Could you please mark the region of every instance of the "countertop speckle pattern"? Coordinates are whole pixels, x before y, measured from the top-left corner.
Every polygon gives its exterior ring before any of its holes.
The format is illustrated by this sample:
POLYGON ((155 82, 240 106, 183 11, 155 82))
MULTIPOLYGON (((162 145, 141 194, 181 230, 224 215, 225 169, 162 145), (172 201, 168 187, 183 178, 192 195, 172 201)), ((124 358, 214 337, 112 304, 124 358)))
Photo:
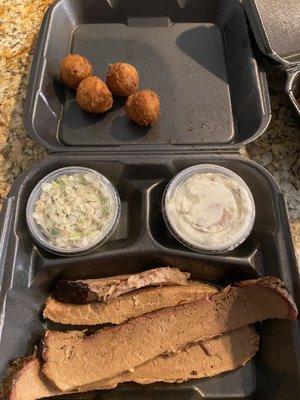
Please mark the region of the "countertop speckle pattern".
MULTIPOLYGON (((0 143, 1 147, 0 162, 0 199, 1 203, 8 192, 13 181, 21 172, 40 159, 46 154, 45 150, 28 138, 22 123, 23 102, 25 97, 29 70, 36 38, 44 13, 53 0, 5 0, 0 3, 0 143)), ((285 73, 276 68, 269 68, 268 77, 273 117, 269 127, 262 137, 241 151, 244 155, 261 164, 272 174, 280 185, 287 199, 293 237, 297 253, 300 258, 300 135, 299 122, 293 111, 288 98, 284 91, 285 73)))
POLYGON ((266 132, 257 140, 246 147, 245 151, 249 158, 260 164, 270 172, 280 186, 286 197, 293 236, 298 261, 300 261, 300 121, 287 95, 284 90, 286 77, 286 73, 281 71, 278 67, 274 68, 267 68, 267 72, 272 112, 272 120, 266 132))

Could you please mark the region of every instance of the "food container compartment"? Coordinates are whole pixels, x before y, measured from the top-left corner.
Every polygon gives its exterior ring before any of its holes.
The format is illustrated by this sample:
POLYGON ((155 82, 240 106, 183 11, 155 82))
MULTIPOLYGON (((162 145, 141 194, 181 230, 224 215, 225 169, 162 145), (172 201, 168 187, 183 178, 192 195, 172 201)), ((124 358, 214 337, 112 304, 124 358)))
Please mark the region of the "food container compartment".
POLYGON ((300 6, 298 0, 291 0, 287 1, 279 0, 272 0, 272 2, 265 0, 244 0, 245 8, 257 42, 262 52, 281 64, 283 69, 287 71, 287 77, 286 90, 299 116, 300 116, 300 106, 299 102, 300 92, 300 6))
MULTIPOLYGON (((1 303, 0 374, 1 379, 6 371, 10 360, 28 354, 45 328, 59 328, 55 324, 41 321, 41 312, 45 299, 54 281, 61 278, 75 279, 110 276, 122 273, 133 273, 153 267, 168 265, 176 266, 190 272, 194 278, 222 285, 242 279, 266 275, 275 275, 284 280, 299 306, 300 302, 299 274, 293 253, 284 198, 273 178, 261 167, 236 155, 225 155, 177 153, 160 158, 150 155, 123 155, 120 162, 118 155, 54 155, 34 166, 18 178, 6 200, 0 222, 1 247, 0 258, 2 265, 0 278, 2 283, 0 294, 1 303), (76 165, 95 169, 112 181, 120 194, 123 211, 118 229, 108 242, 88 255, 66 258, 52 255, 35 244, 26 226, 25 211, 27 200, 33 188, 42 177, 63 166, 76 165), (240 247, 225 255, 206 255, 195 252, 179 244, 168 232, 163 220, 161 202, 164 189, 175 174, 187 167, 203 163, 212 163, 231 169, 243 178, 252 191, 256 207, 256 220, 252 233, 240 247)), ((133 384, 121 386, 114 390, 68 397, 82 399, 137 399, 142 397, 149 399, 221 399, 298 399, 299 392, 300 338, 299 321, 275 321, 267 321, 258 327, 261 338, 260 351, 253 361, 238 370, 216 377, 179 384, 154 384, 146 388, 133 384)))
POLYGON ((186 0, 150 1, 144 0, 119 0, 115 1, 101 0, 61 0, 54 3, 46 14, 40 33, 32 65, 24 113, 24 122, 29 135, 43 146, 55 152, 84 151, 88 152, 105 148, 105 151, 141 151, 145 150, 172 151, 179 146, 231 148, 253 140, 263 133, 271 119, 268 92, 264 73, 253 57, 243 5, 239 0, 186 0), (94 73, 104 79, 108 64, 122 60, 134 64, 140 73, 140 88, 152 88, 159 94, 161 103, 161 116, 158 123, 151 128, 141 127, 128 120, 123 109, 124 100, 116 99, 113 111, 98 115, 89 114, 78 108, 73 91, 68 89, 58 82, 59 62, 69 51, 87 56, 94 66, 94 73))

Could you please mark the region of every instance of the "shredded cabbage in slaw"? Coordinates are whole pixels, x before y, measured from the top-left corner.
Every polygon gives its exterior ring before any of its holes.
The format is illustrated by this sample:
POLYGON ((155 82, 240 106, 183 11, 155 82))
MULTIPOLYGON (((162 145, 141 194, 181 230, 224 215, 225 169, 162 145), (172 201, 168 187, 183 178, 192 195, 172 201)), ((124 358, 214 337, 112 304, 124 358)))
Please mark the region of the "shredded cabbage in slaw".
POLYGON ((46 237, 50 244, 63 249, 70 249, 84 247, 96 241, 103 233, 107 228, 112 216, 112 202, 107 188, 97 179, 96 175, 89 173, 76 173, 72 175, 64 175, 51 182, 42 184, 42 192, 39 199, 35 204, 33 216, 43 233, 46 237))

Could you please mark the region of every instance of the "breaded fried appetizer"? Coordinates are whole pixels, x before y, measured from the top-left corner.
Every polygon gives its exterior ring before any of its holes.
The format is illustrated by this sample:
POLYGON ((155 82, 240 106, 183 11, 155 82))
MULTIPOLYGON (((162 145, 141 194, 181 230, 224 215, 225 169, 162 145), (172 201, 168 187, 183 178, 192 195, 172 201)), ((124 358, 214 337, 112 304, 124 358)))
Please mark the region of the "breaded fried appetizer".
POLYGON ((92 75, 93 69, 91 64, 88 59, 84 57, 77 54, 70 54, 63 58, 60 67, 60 75, 61 79, 69 88, 76 89, 79 85, 81 81, 87 77, 92 75))
POLYGON ((138 88, 139 82, 139 76, 136 68, 132 65, 122 62, 117 62, 117 63, 109 65, 107 75, 106 84, 113 94, 120 96, 128 96, 136 92, 138 88))
POLYGON ((150 126, 154 124, 157 120, 160 115, 160 103, 158 95, 153 91, 149 89, 145 89, 137 92, 128 97, 125 107, 126 112, 128 117, 140 125, 145 126, 150 126))
POLYGON ((86 78, 82 81, 78 87, 76 98, 78 105, 83 109, 91 113, 103 113, 107 111, 112 108, 113 104, 113 99, 112 95, 107 86, 101 79, 95 76, 91 76, 86 78))

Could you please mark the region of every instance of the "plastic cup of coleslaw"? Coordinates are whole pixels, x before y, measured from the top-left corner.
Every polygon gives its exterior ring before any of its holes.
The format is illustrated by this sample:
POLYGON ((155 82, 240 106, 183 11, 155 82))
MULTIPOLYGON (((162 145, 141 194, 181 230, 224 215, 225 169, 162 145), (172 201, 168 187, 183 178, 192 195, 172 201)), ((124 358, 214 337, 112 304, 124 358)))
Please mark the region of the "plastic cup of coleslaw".
POLYGON ((55 254, 67 256, 84 254, 105 243, 115 231, 120 218, 120 197, 112 183, 104 176, 93 169, 76 166, 72 166, 55 170, 43 178, 34 188, 27 202, 26 214, 27 224, 31 234, 37 243, 45 249, 55 254))
POLYGON ((162 202, 163 215, 166 225, 175 238, 188 247, 199 252, 208 253, 216 253, 227 252, 235 248, 245 241, 253 228, 255 217, 255 203, 250 189, 241 177, 229 169, 214 164, 203 164, 190 167, 182 171, 173 178, 165 190, 162 202))

